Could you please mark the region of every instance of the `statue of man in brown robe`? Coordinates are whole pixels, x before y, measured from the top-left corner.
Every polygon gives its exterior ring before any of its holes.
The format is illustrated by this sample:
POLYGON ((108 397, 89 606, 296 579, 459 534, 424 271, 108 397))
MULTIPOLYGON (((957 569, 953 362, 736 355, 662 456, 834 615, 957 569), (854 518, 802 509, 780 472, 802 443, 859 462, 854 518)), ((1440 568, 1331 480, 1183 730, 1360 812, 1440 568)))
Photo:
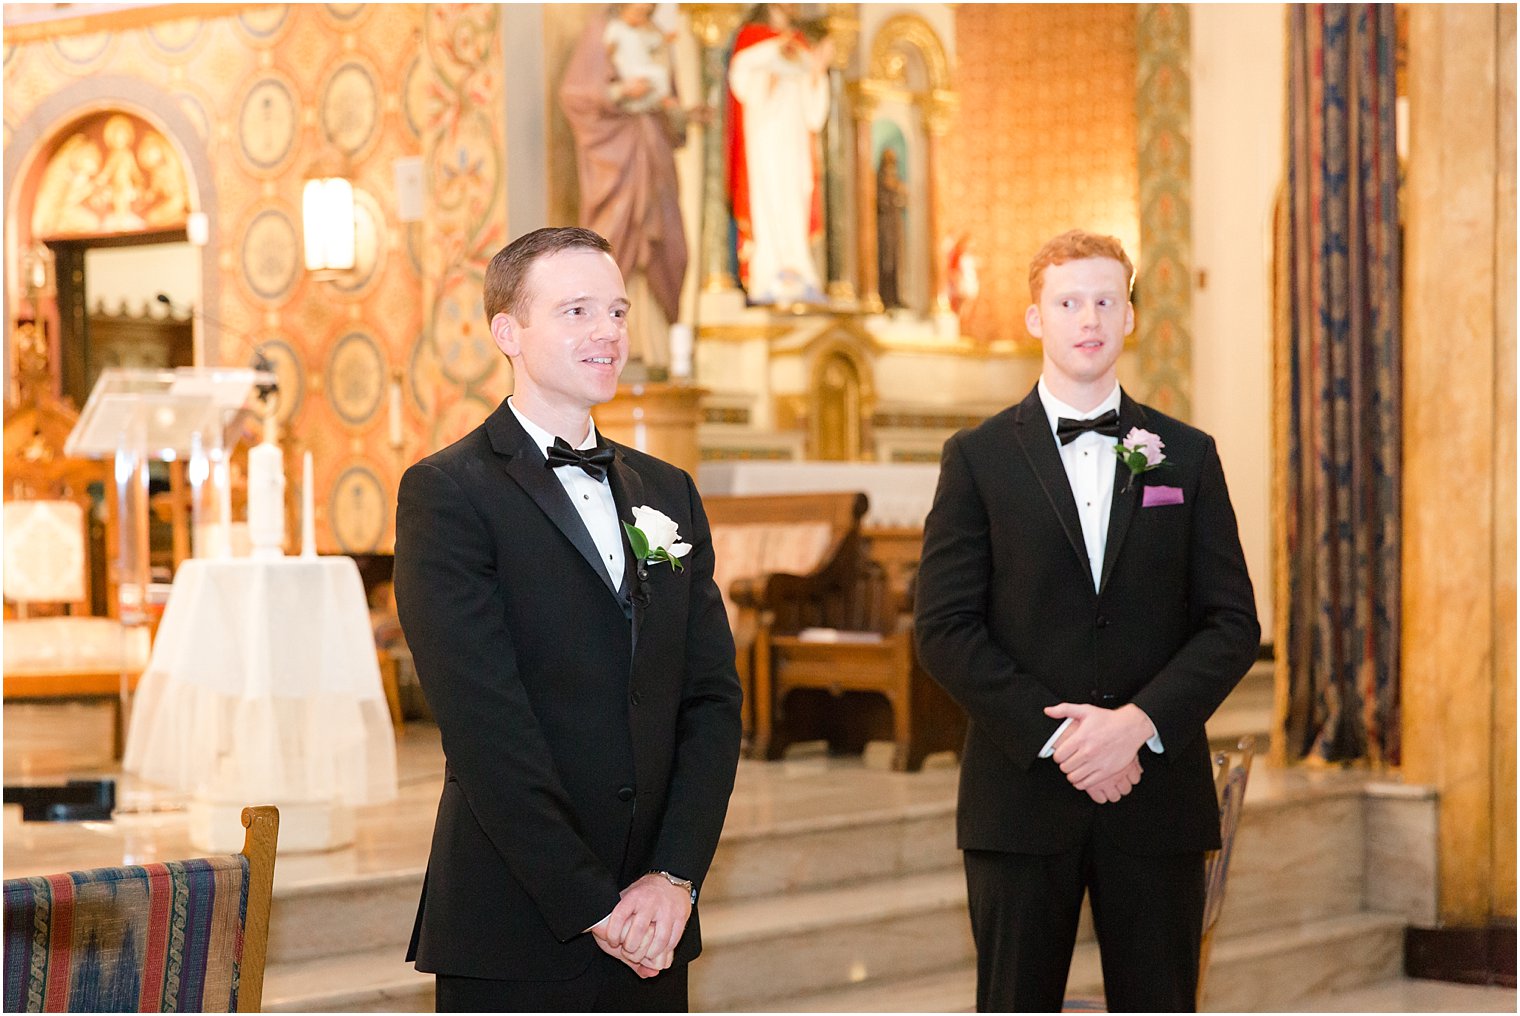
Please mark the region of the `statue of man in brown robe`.
POLYGON ((571 126, 578 150, 580 224, 608 238, 628 288, 630 355, 658 378, 669 368, 669 325, 676 321, 688 255, 681 217, 674 150, 685 141, 685 116, 674 93, 668 38, 649 20, 654 4, 625 4, 611 21, 597 16, 587 25, 566 69, 560 92, 561 106, 571 126))

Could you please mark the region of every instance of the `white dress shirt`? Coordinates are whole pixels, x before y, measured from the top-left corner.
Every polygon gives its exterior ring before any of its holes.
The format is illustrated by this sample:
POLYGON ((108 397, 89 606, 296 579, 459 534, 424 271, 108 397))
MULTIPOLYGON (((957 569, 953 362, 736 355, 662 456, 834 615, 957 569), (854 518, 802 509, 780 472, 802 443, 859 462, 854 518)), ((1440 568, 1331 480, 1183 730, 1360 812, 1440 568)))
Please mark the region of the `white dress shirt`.
MULTIPOLYGON (((1110 518, 1117 460, 1114 451, 1119 439, 1088 430, 1062 446, 1057 439, 1061 458, 1078 511, 1094 589, 1099 590, 1110 518)), ((1088 420, 1118 409, 1120 404, 1120 387, 1116 382, 1111 393, 1098 405, 1086 411, 1079 410, 1061 401, 1051 393, 1042 376, 1036 386, 1053 435, 1057 433, 1059 419, 1088 420)), ((1056 742, 1072 721, 1068 718, 1057 729, 1039 754, 1041 758, 1051 756, 1056 742)), ((1153 734, 1146 743, 1158 754, 1162 752, 1162 744, 1153 726, 1153 734)))
MULTIPOLYGON (((625 564, 622 529, 617 514, 617 510, 608 479, 595 480, 581 468, 567 466, 550 470, 562 485, 590 534, 615 588, 622 586, 625 564)), ((508 405, 531 439, 543 450, 553 445, 555 435, 540 427, 519 411, 509 396, 508 405)), ((597 443, 597 432, 593 421, 584 440, 575 446, 578 450, 594 449, 597 443)))

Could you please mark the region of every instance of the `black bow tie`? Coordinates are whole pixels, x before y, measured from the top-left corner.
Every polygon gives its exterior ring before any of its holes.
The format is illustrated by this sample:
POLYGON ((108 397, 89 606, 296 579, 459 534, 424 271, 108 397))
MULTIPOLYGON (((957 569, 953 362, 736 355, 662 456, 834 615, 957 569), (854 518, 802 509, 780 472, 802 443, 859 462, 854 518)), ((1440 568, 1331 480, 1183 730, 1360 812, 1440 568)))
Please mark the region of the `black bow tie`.
POLYGON ((566 466, 574 466, 583 469, 589 477, 600 482, 606 478, 608 468, 614 460, 616 454, 612 448, 604 446, 589 450, 574 449, 562 438, 556 437, 553 444, 546 449, 546 464, 550 469, 566 466))
POLYGON ((1062 445, 1069 444, 1080 435, 1090 431, 1105 436, 1118 438, 1120 433, 1119 415, 1117 410, 1111 410, 1094 418, 1086 420, 1078 420, 1062 417, 1058 419, 1057 436, 1062 445))

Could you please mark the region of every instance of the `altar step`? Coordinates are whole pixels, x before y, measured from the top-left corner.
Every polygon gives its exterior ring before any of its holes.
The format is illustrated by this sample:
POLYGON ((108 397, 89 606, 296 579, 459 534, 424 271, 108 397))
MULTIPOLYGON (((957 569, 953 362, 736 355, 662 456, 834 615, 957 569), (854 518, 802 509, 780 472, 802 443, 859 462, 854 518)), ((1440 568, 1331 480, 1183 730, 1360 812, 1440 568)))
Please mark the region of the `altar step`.
MULTIPOLYGON (((1297 1003, 1334 991, 1381 982, 1400 975, 1404 920, 1398 916, 1359 914, 1318 922, 1312 927, 1276 931, 1218 942, 1211 962, 1205 1011, 1289 1011, 1301 1008, 1297 1003)), ((959 966, 913 977, 873 982, 791 997, 774 1003, 771 1011, 796 1012, 975 1012, 975 956, 959 966)), ((1095 941, 1088 940, 1078 943, 1068 981, 1068 998, 1102 1000, 1101 958, 1095 941)))
POLYGON ((1270 659, 1256 662, 1220 706, 1205 725, 1211 746, 1216 749, 1233 748, 1244 736, 1256 736, 1258 757, 1265 756, 1270 738, 1274 704, 1274 663, 1270 659))
MULTIPOLYGON (((974 960, 960 859, 954 847, 955 770, 934 768, 918 774, 879 772, 820 759, 810 763, 743 763, 728 824, 702 899, 704 954, 691 973, 694 1010, 965 1010, 974 1005, 974 960)), ((1399 973, 1403 928, 1422 907, 1433 908, 1434 802, 1424 790, 1370 784, 1365 774, 1278 772, 1258 763, 1247 802, 1210 973, 1209 1009, 1288 1010, 1309 993, 1376 983, 1399 973)), ((363 879, 277 888, 264 1005, 271 1011, 426 1011, 432 1005, 432 979, 414 972, 403 959, 421 877, 421 867, 363 879)), ((1096 946, 1085 925, 1071 979, 1072 994, 1101 994, 1096 946)))

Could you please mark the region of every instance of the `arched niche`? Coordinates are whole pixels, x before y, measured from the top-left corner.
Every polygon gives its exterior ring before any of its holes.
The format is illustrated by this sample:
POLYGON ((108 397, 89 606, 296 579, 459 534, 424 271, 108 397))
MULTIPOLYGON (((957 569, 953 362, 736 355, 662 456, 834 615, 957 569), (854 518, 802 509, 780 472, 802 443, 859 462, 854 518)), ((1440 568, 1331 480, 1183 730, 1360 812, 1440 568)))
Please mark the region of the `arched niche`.
POLYGON ((935 160, 936 139, 945 134, 956 107, 946 50, 934 28, 917 14, 901 13, 882 23, 871 39, 867 74, 855 90, 857 127, 862 133, 860 148, 868 163, 859 169, 858 183, 862 213, 873 221, 861 232, 862 283, 869 302, 891 302, 892 286, 881 274, 894 259, 898 264, 898 303, 921 316, 948 309, 938 251, 941 245, 936 214, 938 187, 935 160), (879 196, 890 193, 890 172, 882 167, 890 157, 901 180, 903 215, 899 222, 879 196), (885 256, 893 244, 898 246, 895 259, 885 256))
POLYGON ((871 459, 873 441, 870 422, 874 413, 876 394, 873 367, 857 335, 845 331, 835 331, 821 336, 809 349, 810 363, 807 402, 807 451, 809 459, 828 461, 856 461, 871 459))
MULTIPOLYGON (((206 243, 199 248, 199 282, 193 303, 200 309, 193 341, 195 363, 215 365, 217 345, 203 331, 219 319, 218 253, 220 233, 215 185, 206 145, 174 97, 132 76, 108 75, 80 80, 45 97, 16 127, 4 152, 6 278, 5 365, 8 383, 14 375, 16 325, 19 318, 34 315, 48 323, 51 363, 59 364, 57 307, 51 287, 45 287, 37 308, 31 305, 36 289, 24 275, 37 261, 31 254, 45 237, 33 236, 37 200, 54 198, 41 192, 55 158, 77 158, 81 176, 88 171, 92 157, 86 153, 91 144, 97 146, 101 166, 89 175, 98 176, 130 126, 133 157, 141 173, 144 154, 138 147, 147 138, 147 168, 161 175, 178 172, 183 178, 183 213, 204 212, 207 226, 206 243)), ((129 237, 183 229, 184 218, 150 202, 121 202, 118 196, 92 224, 76 217, 48 226, 56 238, 129 237)), ((71 181, 62 167, 55 177, 66 191, 71 181)), ((119 156, 116 162, 126 179, 125 164, 119 156)))

